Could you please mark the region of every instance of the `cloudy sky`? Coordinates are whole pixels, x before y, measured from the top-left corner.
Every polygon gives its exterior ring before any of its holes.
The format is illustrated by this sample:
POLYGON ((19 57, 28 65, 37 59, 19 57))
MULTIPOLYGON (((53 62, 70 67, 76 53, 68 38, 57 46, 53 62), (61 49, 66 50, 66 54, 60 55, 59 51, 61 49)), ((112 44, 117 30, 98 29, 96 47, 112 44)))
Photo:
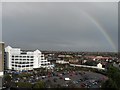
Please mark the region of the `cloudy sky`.
POLYGON ((14 3, 10 2, 12 3, 3 3, 2 6, 2 26, 3 34, 2 32, 3 40, 7 46, 8 45, 9 45, 13 47, 20 47, 24 49, 37 49, 37 48, 41 50, 61 50, 80 51, 113 51, 117 50, 118 40, 118 8, 117 3, 113 3, 87 2, 66 2, 68 3, 62 2, 57 3, 53 2, 36 2, 18 3, 14 3))

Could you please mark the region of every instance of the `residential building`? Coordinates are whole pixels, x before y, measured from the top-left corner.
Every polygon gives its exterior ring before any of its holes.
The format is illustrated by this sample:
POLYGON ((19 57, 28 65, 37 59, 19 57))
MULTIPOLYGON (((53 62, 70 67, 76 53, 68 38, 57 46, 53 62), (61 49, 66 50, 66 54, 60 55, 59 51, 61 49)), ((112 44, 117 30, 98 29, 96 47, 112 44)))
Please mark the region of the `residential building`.
POLYGON ((69 64, 69 62, 62 60, 57 60, 56 63, 61 64, 69 64))
POLYGON ((77 59, 71 59, 70 58, 69 63, 74 63, 74 64, 79 62, 79 60, 77 59))

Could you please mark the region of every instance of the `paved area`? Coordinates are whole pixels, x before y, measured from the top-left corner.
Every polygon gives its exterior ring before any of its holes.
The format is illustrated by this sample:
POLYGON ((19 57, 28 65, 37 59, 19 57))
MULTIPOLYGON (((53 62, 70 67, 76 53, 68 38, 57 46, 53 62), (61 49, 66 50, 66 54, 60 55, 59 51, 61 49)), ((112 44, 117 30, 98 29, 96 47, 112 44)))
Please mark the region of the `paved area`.
POLYGON ((43 82, 48 83, 48 87, 50 84, 50 83, 54 85, 58 85, 58 84, 62 86, 68 86, 68 82, 69 83, 71 82, 72 84, 70 85, 75 85, 77 87, 84 87, 95 88, 99 88, 101 84, 101 80, 105 80, 105 76, 97 73, 89 72, 85 72, 78 71, 74 72, 70 72, 68 73, 60 72, 54 72, 54 74, 52 74, 44 76, 40 76, 34 75, 36 76, 31 76, 31 78, 24 79, 14 80, 16 82, 20 82, 18 81, 23 82, 29 82, 34 83, 38 81, 45 81, 43 82), (65 78, 69 78, 71 80, 67 81, 65 80, 65 78))
POLYGON ((101 74, 88 71, 59 71, 61 72, 53 71, 55 72, 42 73, 44 74, 38 73, 34 73, 33 75, 33 72, 28 72, 32 75, 28 76, 16 77, 13 77, 11 81, 12 81, 13 85, 12 86, 16 85, 13 83, 22 82, 28 82, 32 84, 34 84, 39 81, 41 81, 45 82, 46 86, 46 88, 55 87, 55 86, 70 87, 85 88, 97 88, 101 87, 101 83, 107 79, 107 77, 101 74), (65 80, 65 78, 69 78, 69 80, 65 80))
POLYGON ((104 75, 99 74, 91 72, 86 72, 83 74, 78 74, 80 73, 73 74, 69 74, 71 73, 64 75, 63 75, 59 76, 61 75, 52 77, 42 79, 43 81, 47 81, 48 80, 52 81, 53 84, 58 84, 63 85, 61 86, 67 85, 68 81, 65 81, 64 78, 70 78, 73 84, 75 84, 75 86, 80 87, 80 85, 86 83, 84 84, 89 85, 89 87, 95 88, 99 88, 100 84, 100 83, 95 84, 93 83, 94 81, 103 80, 104 79, 104 75))

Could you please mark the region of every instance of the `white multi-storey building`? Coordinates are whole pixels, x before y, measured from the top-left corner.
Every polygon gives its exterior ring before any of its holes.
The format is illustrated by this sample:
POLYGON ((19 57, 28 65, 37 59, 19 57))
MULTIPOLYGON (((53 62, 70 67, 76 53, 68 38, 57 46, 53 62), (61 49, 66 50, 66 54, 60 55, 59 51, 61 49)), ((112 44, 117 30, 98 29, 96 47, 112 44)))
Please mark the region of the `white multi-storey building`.
POLYGON ((35 68, 42 68, 40 67, 47 68, 45 67, 50 68, 53 66, 49 64, 51 63, 46 60, 48 59, 45 59, 44 54, 42 54, 39 50, 31 51, 25 51, 24 49, 24 51, 19 48, 13 48, 9 46, 8 45, 5 49, 6 55, 7 66, 6 64, 7 68, 7 69, 18 70, 18 71, 27 70, 33 70, 35 68))

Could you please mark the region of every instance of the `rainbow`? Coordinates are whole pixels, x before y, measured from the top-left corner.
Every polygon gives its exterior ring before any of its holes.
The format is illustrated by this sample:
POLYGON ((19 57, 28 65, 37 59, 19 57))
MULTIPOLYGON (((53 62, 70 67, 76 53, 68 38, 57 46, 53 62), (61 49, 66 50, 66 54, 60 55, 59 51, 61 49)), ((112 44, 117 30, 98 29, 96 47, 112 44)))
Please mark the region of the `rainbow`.
POLYGON ((82 14, 84 14, 92 23, 96 25, 96 26, 100 31, 106 39, 111 46, 114 50, 116 53, 117 49, 114 43, 111 38, 106 31, 98 21, 92 16, 86 12, 82 10, 80 10, 82 14))

